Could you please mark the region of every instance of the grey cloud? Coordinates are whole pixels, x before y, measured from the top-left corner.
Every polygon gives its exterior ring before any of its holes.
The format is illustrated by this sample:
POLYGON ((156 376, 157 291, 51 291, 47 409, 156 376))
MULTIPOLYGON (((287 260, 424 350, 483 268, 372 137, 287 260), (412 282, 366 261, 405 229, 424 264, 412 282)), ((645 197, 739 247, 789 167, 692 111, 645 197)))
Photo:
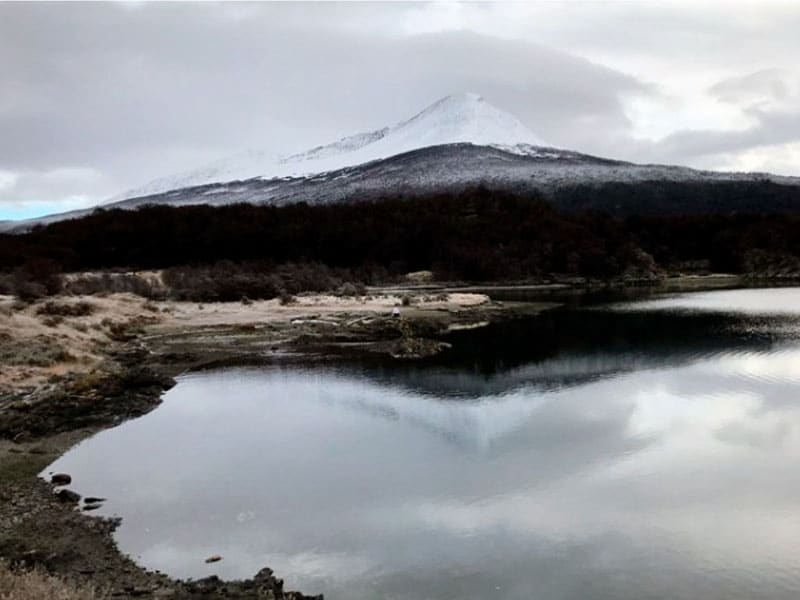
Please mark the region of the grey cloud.
MULTIPOLYGON (((472 90, 519 117, 544 138, 560 146, 591 147, 598 135, 613 136, 631 129, 624 108, 625 95, 652 93, 648 86, 625 74, 545 46, 460 32, 401 37, 353 30, 352 23, 368 20, 375 7, 340 5, 248 5, 162 4, 131 7, 117 4, 65 5, 0 5, 0 169, 8 171, 47 171, 64 167, 94 168, 122 189, 244 148, 264 147, 293 152, 358 131, 384 126, 407 117, 443 95, 472 90)), ((108 189, 108 180, 101 188, 87 184, 87 193, 97 195, 108 189)), ((0 200, 12 200, 19 189, 0 191, 0 200)))
POLYGON ((733 152, 764 146, 775 146, 800 140, 800 112, 768 112, 752 109, 744 112, 756 119, 756 124, 740 130, 689 130, 677 132, 653 144, 647 151, 650 157, 659 157, 663 160, 674 161, 685 161, 693 158, 733 152))
POLYGON ((651 145, 645 151, 648 156, 671 161, 686 161, 695 158, 711 157, 765 147, 773 147, 800 141, 800 78, 795 74, 784 70, 768 69, 722 80, 708 88, 709 95, 721 102, 737 106, 741 112, 743 126, 737 129, 725 130, 686 130, 678 131, 651 145))
POLYGON ((732 103, 739 103, 763 100, 765 98, 776 101, 785 101, 790 93, 789 74, 785 71, 778 69, 767 69, 748 74, 743 76, 730 78, 718 82, 709 88, 709 93, 721 101, 732 103))
POLYGON ((795 3, 764 0, 737 1, 724 2, 654 2, 578 3, 566 7, 561 3, 538 3, 536 9, 543 13, 541 26, 547 43, 559 41, 567 47, 589 53, 598 53, 605 57, 629 58, 646 57, 650 63, 675 66, 675 71, 717 70, 724 73, 733 68, 754 70, 770 66, 794 66, 794 57, 800 48, 797 32, 800 28, 800 11, 795 3))

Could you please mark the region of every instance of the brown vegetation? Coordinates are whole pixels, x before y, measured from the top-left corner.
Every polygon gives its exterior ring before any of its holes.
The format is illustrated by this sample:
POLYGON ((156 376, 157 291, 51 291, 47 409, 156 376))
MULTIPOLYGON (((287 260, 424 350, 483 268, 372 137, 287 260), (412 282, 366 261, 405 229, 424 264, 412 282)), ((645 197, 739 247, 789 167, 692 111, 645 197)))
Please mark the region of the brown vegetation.
POLYGON ((36 308, 36 315, 42 315, 66 317, 81 317, 91 315, 95 310, 96 306, 86 301, 70 302, 66 302, 48 301, 36 308))
POLYGON ((108 345, 115 341, 129 339, 145 324, 158 320, 162 316, 144 308, 146 301, 135 296, 122 294, 105 297, 95 297, 90 300, 62 296, 30 303, 15 301, 8 297, 0 297, 0 395, 6 386, 15 387, 41 384, 53 377, 59 377, 69 373, 84 373, 90 371, 102 358, 108 345))
POLYGON ((63 288, 64 293, 74 295, 98 295, 118 293, 131 293, 145 298, 162 299, 166 297, 167 291, 159 274, 154 272, 86 272, 84 273, 72 274, 64 277, 63 288))
POLYGON ((14 571, 4 562, 0 560, 0 600, 98 600, 104 596, 99 595, 92 587, 67 582, 37 569, 24 571, 22 570, 14 571))
POLYGON ((46 367, 59 363, 72 361, 76 358, 71 354, 56 340, 45 335, 39 335, 31 338, 15 339, 9 332, 0 332, 0 365, 8 365, 12 366, 19 365, 46 367))

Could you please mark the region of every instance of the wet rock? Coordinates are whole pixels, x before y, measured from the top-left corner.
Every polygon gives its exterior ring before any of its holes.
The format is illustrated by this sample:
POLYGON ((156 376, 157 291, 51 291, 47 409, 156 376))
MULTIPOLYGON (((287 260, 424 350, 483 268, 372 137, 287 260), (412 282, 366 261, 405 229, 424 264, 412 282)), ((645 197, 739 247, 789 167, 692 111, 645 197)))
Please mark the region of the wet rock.
POLYGON ((389 352, 392 357, 398 359, 414 359, 425 358, 436 355, 443 351, 452 347, 450 343, 422 338, 406 337, 397 341, 389 352))
POLYGON ((224 584, 220 578, 216 576, 212 576, 191 582, 186 585, 190 593, 209 594, 219 591, 224 584))
POLYGON ((207 563, 213 563, 218 562, 222 560, 222 557, 218 555, 213 555, 205 559, 206 564, 207 563))
POLYGON ((78 503, 82 497, 77 493, 68 489, 61 489, 55 494, 60 501, 67 503, 78 503))
POLYGON ((82 510, 85 511, 91 511, 99 509, 102 505, 101 503, 87 503, 83 506, 82 510))
POLYGON ((282 579, 275 577, 274 572, 269 568, 263 568, 249 581, 238 582, 241 590, 252 590, 257 598, 275 598, 285 600, 324 600, 323 595, 313 596, 307 596, 298 592, 288 591, 284 591, 284 583, 282 579))
POLYGON ((94 497, 89 496, 84 498, 84 503, 88 504, 92 504, 101 503, 106 501, 106 498, 94 497))
POLYGON ((51 483, 57 486, 68 485, 72 483, 72 478, 69 474, 63 473, 56 473, 51 476, 51 483))
POLYGON ((275 589, 277 588, 282 589, 283 581, 275 577, 272 569, 265 567, 258 571, 257 574, 253 577, 252 582, 257 586, 264 588, 275 589))

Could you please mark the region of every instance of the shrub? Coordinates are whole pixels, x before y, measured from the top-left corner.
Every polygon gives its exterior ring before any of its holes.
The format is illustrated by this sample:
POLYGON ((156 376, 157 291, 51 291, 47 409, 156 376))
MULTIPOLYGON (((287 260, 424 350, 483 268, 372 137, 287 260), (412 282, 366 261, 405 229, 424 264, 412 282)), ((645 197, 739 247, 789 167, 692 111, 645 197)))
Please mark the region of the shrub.
POLYGON ((14 279, 13 275, 8 273, 4 274, 0 273, 0 295, 14 295, 14 279))
POLYGON ((47 295, 47 288, 42 284, 35 282, 26 281, 20 278, 15 281, 14 288, 14 294, 20 301, 27 302, 33 302, 47 295))
POLYGON ((326 291, 335 289, 342 284, 342 277, 326 266, 318 263, 288 263, 273 269, 262 263, 243 263, 239 264, 228 261, 220 261, 211 266, 199 267, 173 267, 164 271, 163 279, 173 297, 179 300, 202 301, 240 301, 244 298, 251 299, 269 299, 279 297, 284 293, 291 294, 312 291, 326 291))
POLYGON ((56 327, 63 323, 63 317, 59 316, 48 316, 43 319, 42 322, 45 326, 50 327, 56 327))
POLYGON ((62 288, 62 283, 59 266, 52 260, 38 258, 30 260, 14 271, 12 290, 19 299, 28 301, 35 300, 44 296, 57 294, 62 288))
POLYGON ((111 322, 108 328, 108 336, 111 340, 119 342, 126 342, 135 338, 140 329, 130 322, 111 322))
POLYGON ((90 303, 83 301, 72 303, 49 301, 36 308, 36 314, 39 315, 77 317, 88 316, 94 313, 96 306, 90 303))
POLYGON ((99 295, 107 293, 132 293, 148 299, 160 299, 165 297, 166 291, 162 285, 154 278, 135 273, 89 273, 69 278, 64 285, 64 291, 69 294, 80 295, 99 295))
POLYGON ((228 261, 223 261, 207 267, 176 267, 165 270, 163 274, 164 283, 168 286, 169 294, 177 300, 203 301, 239 301, 243 298, 273 298, 279 295, 282 285, 278 278, 257 268, 237 265, 228 261))
POLYGON ((350 296, 348 297, 356 296, 358 293, 356 287, 353 283, 347 282, 337 288, 337 293, 342 296, 350 296))
POLYGON ((302 292, 319 292, 333 290, 342 285, 342 279, 329 267, 320 263, 285 263, 274 271, 286 291, 294 294, 302 292))

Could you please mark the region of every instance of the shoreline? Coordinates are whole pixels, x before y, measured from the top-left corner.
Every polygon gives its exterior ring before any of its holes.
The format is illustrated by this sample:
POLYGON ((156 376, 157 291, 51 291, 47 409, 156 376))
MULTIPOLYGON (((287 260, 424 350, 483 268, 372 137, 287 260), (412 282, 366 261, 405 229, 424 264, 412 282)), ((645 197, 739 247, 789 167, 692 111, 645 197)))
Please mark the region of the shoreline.
MULTIPOLYGON (((50 316, 35 313, 43 303, 1 314, 0 333, 21 321, 27 328, 21 338, 38 341, 48 329, 53 340, 68 347, 74 368, 36 367, 0 387, 0 560, 21 568, 38 567, 75 585, 92 585, 102 594, 119 598, 149 597, 184 598, 262 598, 301 600, 312 597, 283 590, 283 582, 266 568, 248 580, 233 582, 211 578, 186 582, 143 569, 118 550, 112 536, 118 522, 91 516, 54 496, 53 487, 38 476, 56 458, 91 435, 157 408, 164 391, 174 385, 174 377, 193 370, 248 363, 282 363, 336 360, 347 354, 414 361, 446 349, 447 332, 482 327, 502 320, 529 317, 562 305, 557 301, 502 302, 489 299, 480 286, 426 289, 410 287, 372 290, 372 300, 316 295, 301 296, 294 304, 282 305, 277 301, 205 304, 150 301, 124 294, 105 297, 62 297, 45 300, 73 304, 84 302, 98 305, 91 316, 65 317, 54 326, 43 322, 50 316), (417 301, 402 309, 402 318, 391 317, 393 306, 401 304, 403 292, 417 295, 417 301)), ((744 278, 723 275, 667 281, 665 285, 647 286, 647 291, 667 293, 748 287, 744 278)), ((585 294, 597 289, 559 284, 545 289, 540 286, 497 286, 496 290, 585 294)), ((770 286, 786 284, 781 280, 760 282, 770 286)), ((600 290, 625 291, 619 287, 600 286, 600 290)))
POLYGON ((53 487, 38 475, 65 451, 96 433, 157 408, 164 391, 175 384, 173 377, 193 370, 229 364, 334 360, 350 354, 409 360, 430 356, 446 348, 440 338, 449 331, 481 327, 501 319, 530 316, 558 305, 551 303, 496 303, 481 295, 453 293, 446 300, 431 298, 402 308, 402 318, 391 317, 392 307, 403 300, 395 296, 380 296, 372 302, 316 295, 298 299, 297 304, 282 306, 275 302, 201 304, 193 303, 155 303, 127 295, 46 299, 71 305, 83 302, 99 305, 91 317, 66 317, 54 326, 36 322, 50 317, 36 314, 44 302, 6 313, 0 327, 23 323, 14 342, 48 339, 67 346, 74 369, 62 370, 62 364, 15 369, 18 379, 6 377, 0 396, 0 560, 15 568, 39 568, 64 580, 67 585, 96 587, 100 597, 239 598, 302 600, 314 597, 283 590, 283 582, 267 568, 245 581, 223 581, 215 577, 194 581, 177 580, 139 566, 118 550, 112 536, 118 521, 100 518, 80 510, 80 503, 60 501, 53 487), (102 337, 94 326, 104 322, 102 337))

